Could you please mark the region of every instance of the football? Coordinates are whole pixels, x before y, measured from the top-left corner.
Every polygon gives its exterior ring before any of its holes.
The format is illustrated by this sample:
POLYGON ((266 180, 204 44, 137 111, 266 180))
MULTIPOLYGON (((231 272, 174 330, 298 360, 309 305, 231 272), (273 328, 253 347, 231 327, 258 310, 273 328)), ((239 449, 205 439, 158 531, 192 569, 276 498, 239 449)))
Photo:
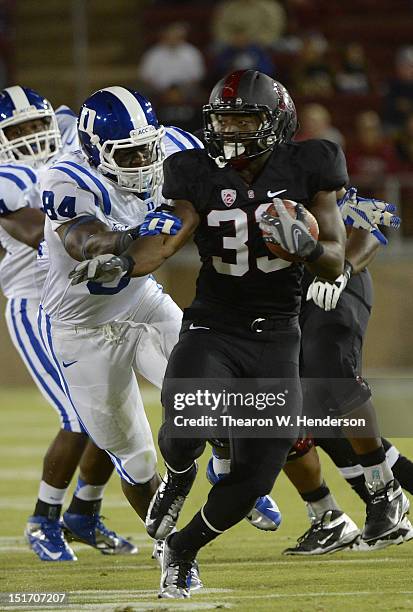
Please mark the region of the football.
MULTIPOLYGON (((265 243, 271 253, 286 261, 295 262, 299 262, 303 260, 298 256, 290 253, 284 249, 279 245, 268 242, 265 243)), ((308 228, 312 236, 316 239, 318 239, 319 229, 317 221, 310 211, 304 208, 305 213, 305 217, 304 221, 308 228)), ((294 218, 296 217, 296 209, 297 203, 291 200, 284 199, 282 201, 290 215, 294 218)), ((267 212, 274 216, 278 216, 278 212, 272 202, 267 209, 267 212)), ((262 231, 264 236, 268 233, 263 230, 262 231)))

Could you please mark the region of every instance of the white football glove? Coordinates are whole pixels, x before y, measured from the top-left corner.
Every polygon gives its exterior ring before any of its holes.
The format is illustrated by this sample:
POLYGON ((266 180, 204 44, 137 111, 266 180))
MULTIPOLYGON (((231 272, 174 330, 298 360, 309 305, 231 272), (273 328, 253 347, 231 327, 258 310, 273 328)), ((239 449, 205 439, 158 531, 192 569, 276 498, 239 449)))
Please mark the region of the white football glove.
POLYGON ((400 218, 393 214, 397 208, 392 204, 372 198, 365 198, 358 196, 356 187, 350 187, 342 198, 337 203, 340 209, 341 214, 345 224, 359 229, 363 229, 373 234, 381 244, 386 245, 388 242, 386 238, 378 228, 377 225, 392 227, 398 230, 401 222, 400 218))
POLYGON ((134 263, 133 259, 128 256, 116 256, 112 254, 103 254, 79 263, 68 275, 72 285, 90 281, 101 283, 106 283, 118 281, 132 270, 134 263))
POLYGON ((335 281, 331 282, 321 278, 316 277, 308 288, 306 299, 308 301, 312 300, 317 306, 326 311, 334 310, 336 307, 340 296, 346 287, 351 275, 352 266, 347 261, 346 263, 344 271, 335 281))
POLYGON ((300 204, 296 204, 296 218, 291 217, 281 199, 275 198, 273 202, 278 214, 277 218, 266 211, 262 215, 259 224, 260 229, 270 235, 263 236, 264 241, 280 245, 283 249, 304 259, 310 255, 317 246, 317 242, 312 236, 304 221, 304 207, 300 204))

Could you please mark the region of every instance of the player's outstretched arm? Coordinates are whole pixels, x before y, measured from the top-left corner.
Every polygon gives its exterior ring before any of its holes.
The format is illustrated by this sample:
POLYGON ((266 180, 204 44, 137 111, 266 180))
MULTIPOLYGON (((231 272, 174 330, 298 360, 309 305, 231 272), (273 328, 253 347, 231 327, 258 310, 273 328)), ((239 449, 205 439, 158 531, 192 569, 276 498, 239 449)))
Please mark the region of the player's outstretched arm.
POLYGON ((160 233, 175 234, 181 227, 181 223, 172 215, 163 211, 148 213, 142 225, 122 231, 111 231, 109 227, 92 215, 82 215, 58 227, 57 231, 69 255, 79 261, 90 260, 97 256, 109 254, 118 256, 124 253, 134 240, 143 235, 155 235, 160 233))
POLYGON ((377 239, 373 234, 366 230, 352 227, 350 231, 346 244, 344 272, 338 276, 333 283, 317 277, 313 281, 308 289, 306 297, 307 301, 312 299, 317 306, 327 311, 335 309, 342 293, 345 289, 351 276, 358 273, 366 267, 373 259, 378 249, 380 244, 377 239))
POLYGON ((363 229, 356 228, 352 228, 349 235, 346 245, 346 250, 345 259, 352 265, 352 274, 357 274, 369 265, 374 258, 380 246, 380 244, 376 238, 369 232, 363 229))
POLYGON ((71 257, 79 261, 92 258, 101 254, 111 254, 120 255, 129 245, 134 240, 130 231, 123 232, 115 231, 110 231, 109 227, 91 215, 82 215, 58 227, 56 231, 61 239, 66 250, 71 257))
POLYGON ((175 202, 174 216, 163 212, 151 213, 149 221, 142 224, 139 230, 143 235, 133 241, 116 256, 115 252, 100 254, 79 264, 70 272, 69 277, 73 285, 92 280, 96 282, 105 282, 118 281, 124 276, 144 276, 154 271, 167 259, 183 246, 192 234, 199 222, 198 215, 190 202, 181 200, 175 202))
POLYGON ((37 250, 38 247, 43 238, 44 230, 45 215, 41 210, 27 207, 23 207, 6 215, 0 215, 0 224, 3 229, 7 231, 10 236, 19 241, 37 250))
POLYGON ((128 274, 131 276, 142 276, 151 273, 161 266, 163 262, 183 247, 192 235, 199 223, 199 216, 190 202, 185 200, 176 200, 174 203, 174 215, 180 219, 182 223, 182 228, 174 235, 159 234, 153 236, 147 235, 140 238, 130 245, 131 246, 123 254, 133 259, 133 267, 128 274))
POLYGON ((313 199, 311 210, 317 220, 319 227, 319 244, 322 250, 321 254, 315 261, 306 263, 306 266, 313 275, 321 277, 327 280, 334 281, 343 271, 345 255, 346 234, 344 224, 337 205, 335 191, 319 191, 313 199))

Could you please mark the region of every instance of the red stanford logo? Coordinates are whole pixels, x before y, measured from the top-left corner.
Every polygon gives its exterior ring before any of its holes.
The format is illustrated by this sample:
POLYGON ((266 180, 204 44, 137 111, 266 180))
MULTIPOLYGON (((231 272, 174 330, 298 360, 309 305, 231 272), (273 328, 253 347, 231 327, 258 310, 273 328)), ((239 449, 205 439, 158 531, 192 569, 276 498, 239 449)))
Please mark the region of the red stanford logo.
POLYGON ((236 190, 230 189, 225 189, 221 190, 221 197, 224 204, 228 207, 232 206, 236 200, 237 194, 236 190))

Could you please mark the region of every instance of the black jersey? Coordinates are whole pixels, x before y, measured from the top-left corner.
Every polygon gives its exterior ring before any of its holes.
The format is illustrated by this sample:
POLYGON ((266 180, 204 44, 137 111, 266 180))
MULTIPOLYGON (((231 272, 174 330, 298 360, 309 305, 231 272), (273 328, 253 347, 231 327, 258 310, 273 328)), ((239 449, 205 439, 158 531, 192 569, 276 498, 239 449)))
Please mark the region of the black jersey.
POLYGON ((295 200, 311 210, 311 203, 316 193, 322 190, 337 190, 343 187, 348 181, 345 159, 342 151, 336 144, 323 140, 313 140, 297 143, 291 143, 278 146, 268 159, 264 167, 251 185, 245 183, 238 172, 228 165, 220 169, 204 150, 194 149, 173 154, 165 161, 163 194, 166 198, 189 200, 200 216, 200 222, 195 234, 195 239, 202 263, 197 283, 196 299, 193 306, 242 315, 273 317, 287 317, 297 313, 300 306, 302 265, 285 261, 271 254, 264 243, 258 223, 261 215, 268 207, 274 197, 295 200))

